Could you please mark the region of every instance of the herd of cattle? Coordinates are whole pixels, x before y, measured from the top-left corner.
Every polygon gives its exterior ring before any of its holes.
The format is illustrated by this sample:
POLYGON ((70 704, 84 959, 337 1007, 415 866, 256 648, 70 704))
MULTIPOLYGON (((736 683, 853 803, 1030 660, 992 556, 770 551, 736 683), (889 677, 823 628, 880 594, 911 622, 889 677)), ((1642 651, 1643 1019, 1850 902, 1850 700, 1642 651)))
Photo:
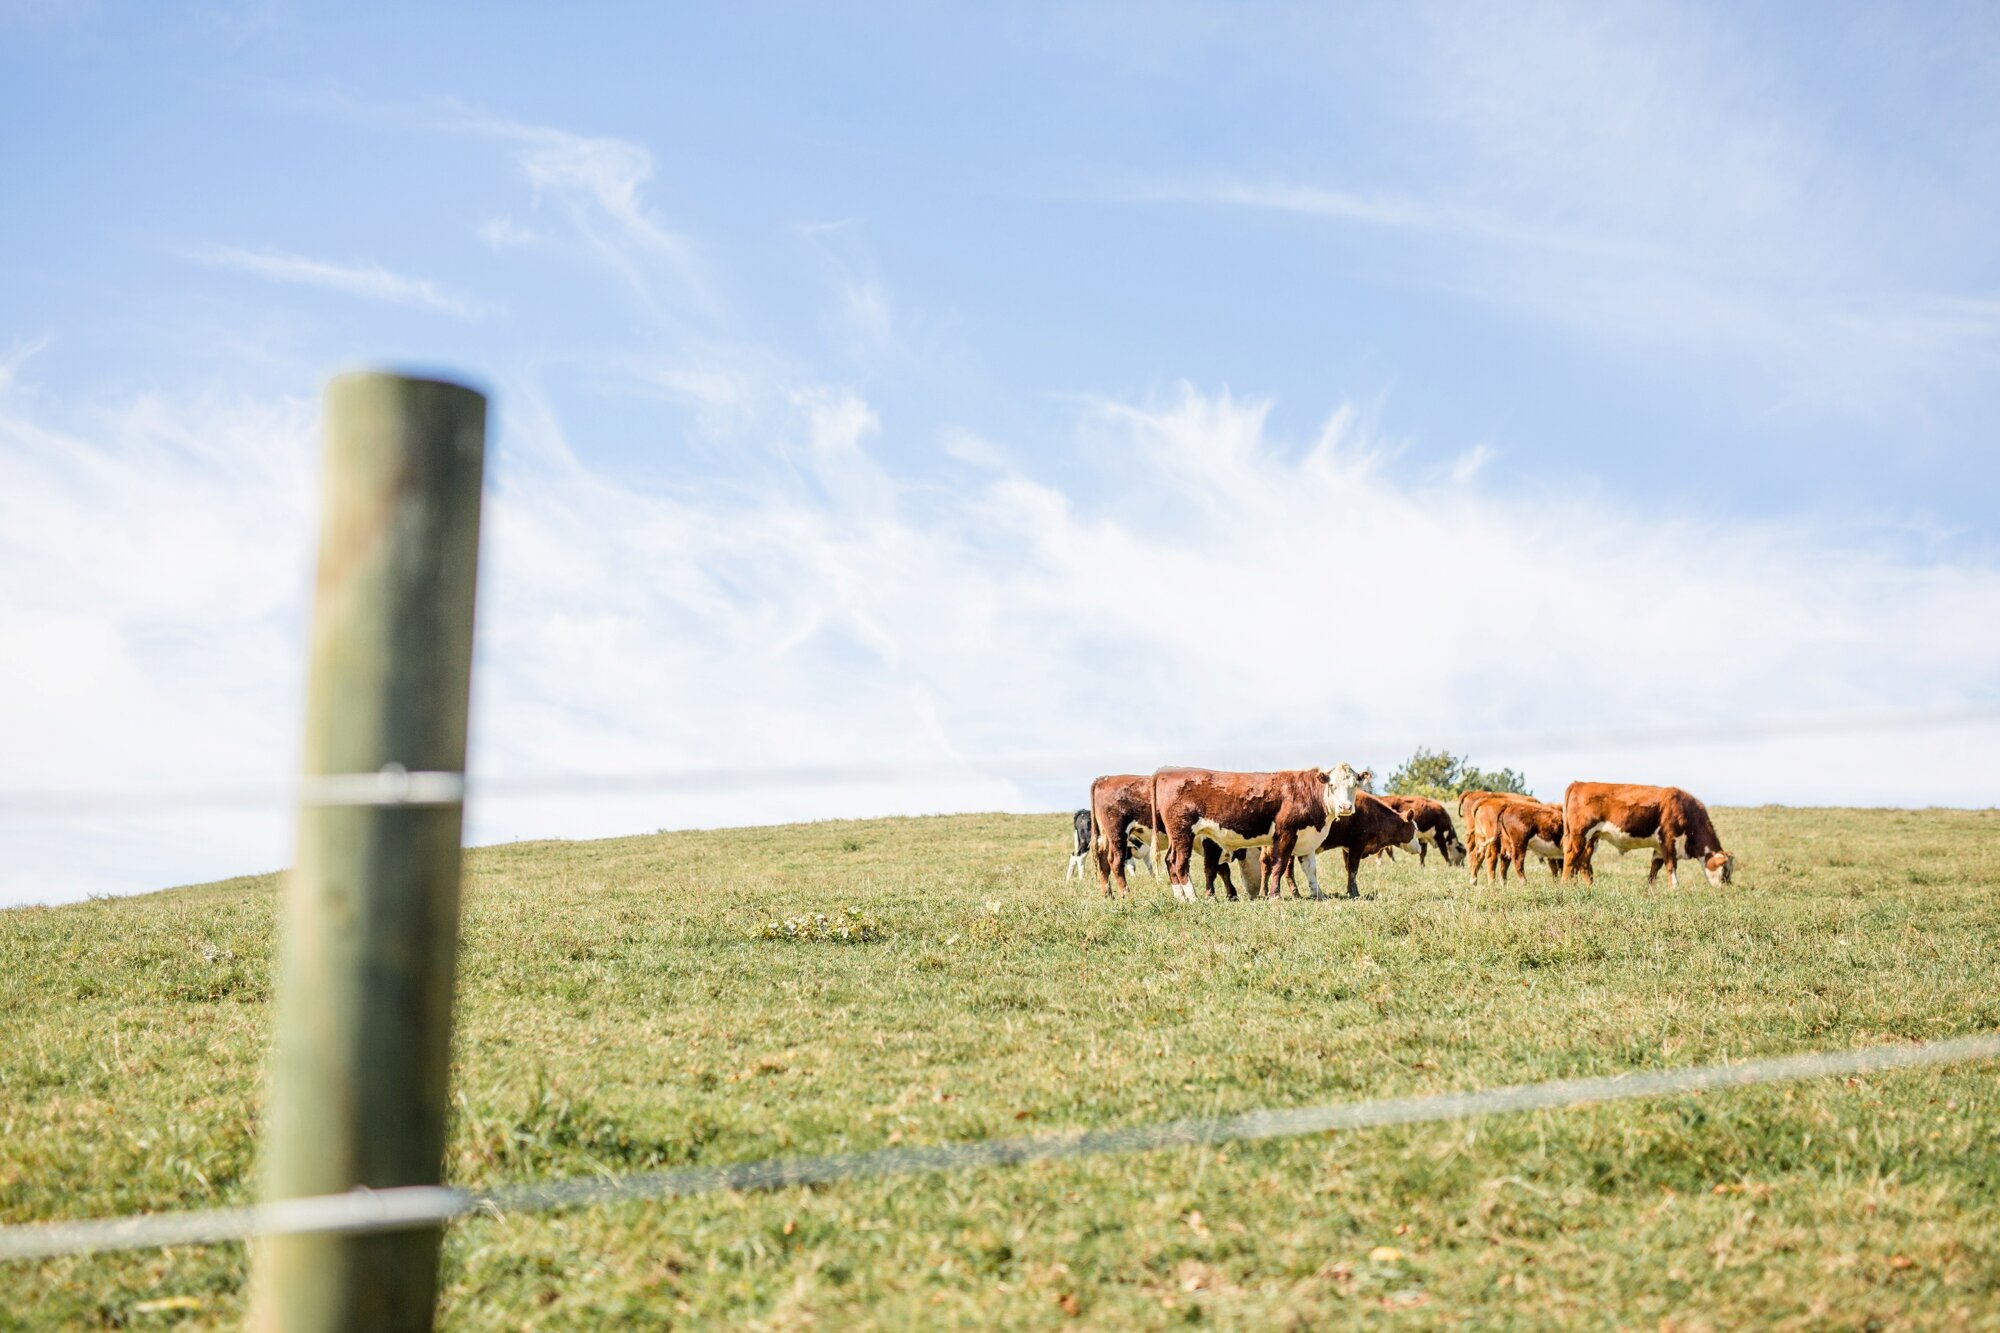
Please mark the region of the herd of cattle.
POLYGON ((1358 867, 1369 856, 1414 850, 1422 863, 1433 848, 1451 865, 1470 864, 1473 883, 1483 866, 1490 882, 1515 870, 1525 875, 1532 858, 1543 858, 1554 876, 1592 878, 1592 855, 1600 840, 1624 853, 1644 846, 1653 852, 1649 885, 1664 867, 1676 888, 1680 860, 1697 860, 1713 885, 1729 883, 1733 858, 1722 848, 1704 804, 1680 788, 1591 782, 1571 782, 1560 806, 1517 793, 1468 791, 1459 798, 1458 811, 1467 828, 1464 842, 1443 804, 1418 795, 1376 795, 1367 789, 1374 775, 1341 762, 1334 767, 1254 773, 1178 768, 1097 778, 1091 785, 1089 808, 1075 813, 1075 850, 1066 879, 1094 861, 1104 894, 1129 894, 1126 870, 1136 857, 1154 874, 1154 850, 1164 840, 1166 876, 1176 899, 1196 900, 1191 864, 1199 847, 1207 896, 1214 898, 1218 876, 1232 901, 1239 896, 1231 866, 1243 873, 1247 896, 1279 897, 1286 882, 1298 898, 1297 869, 1303 864, 1312 898, 1322 898, 1316 856, 1338 849, 1344 854, 1348 897, 1358 897, 1358 867))

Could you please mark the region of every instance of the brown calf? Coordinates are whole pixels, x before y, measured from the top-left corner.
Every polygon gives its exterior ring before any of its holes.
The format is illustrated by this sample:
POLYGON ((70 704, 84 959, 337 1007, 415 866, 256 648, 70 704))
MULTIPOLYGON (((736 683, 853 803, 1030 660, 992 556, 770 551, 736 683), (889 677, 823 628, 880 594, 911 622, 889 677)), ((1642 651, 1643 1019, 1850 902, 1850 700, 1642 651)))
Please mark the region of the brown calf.
POLYGON ((1466 821, 1466 841, 1468 850, 1469 882, 1476 885, 1481 867, 1486 870, 1489 883, 1494 882, 1500 869, 1499 811, 1508 804, 1521 801, 1533 802, 1533 798, 1510 792, 1469 791, 1461 795, 1459 803, 1461 815, 1466 821))
POLYGON ((1523 800, 1498 804, 1497 830, 1502 880, 1506 879, 1509 865, 1526 878, 1530 855, 1545 857, 1552 879, 1560 876, 1562 864, 1563 807, 1539 801, 1523 800))
MULTIPOLYGON (((1358 867, 1361 860, 1385 849, 1418 846, 1419 830, 1416 824, 1383 798, 1361 792, 1356 795, 1356 807, 1353 815, 1335 822, 1314 852, 1303 854, 1298 858, 1306 862, 1308 879, 1314 898, 1323 897, 1318 882, 1316 861, 1317 853, 1340 848, 1344 855, 1349 899, 1358 897, 1358 867)), ((1293 876, 1293 895, 1299 896, 1293 876)))

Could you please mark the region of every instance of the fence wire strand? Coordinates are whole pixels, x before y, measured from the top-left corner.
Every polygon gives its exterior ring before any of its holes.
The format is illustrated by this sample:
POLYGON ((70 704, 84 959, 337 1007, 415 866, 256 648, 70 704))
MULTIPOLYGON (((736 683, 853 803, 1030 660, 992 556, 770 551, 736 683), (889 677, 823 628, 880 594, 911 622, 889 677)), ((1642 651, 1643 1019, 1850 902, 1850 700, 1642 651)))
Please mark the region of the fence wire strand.
POLYGON ((1551 1081, 1481 1090, 1176 1120, 1159 1124, 828 1156, 780 1159, 611 1177, 580 1178, 510 1186, 479 1192, 433 1185, 365 1190, 234 1208, 0 1227, 0 1261, 34 1260, 98 1252, 231 1242, 281 1234, 381 1232, 435 1226, 473 1213, 521 1214, 612 1203, 665 1199, 725 1191, 765 1191, 869 1178, 902 1176, 1445 1121, 1825 1077, 1862 1075, 2000 1058, 2000 1034, 1974 1034, 1940 1041, 1766 1058, 1737 1063, 1551 1081))

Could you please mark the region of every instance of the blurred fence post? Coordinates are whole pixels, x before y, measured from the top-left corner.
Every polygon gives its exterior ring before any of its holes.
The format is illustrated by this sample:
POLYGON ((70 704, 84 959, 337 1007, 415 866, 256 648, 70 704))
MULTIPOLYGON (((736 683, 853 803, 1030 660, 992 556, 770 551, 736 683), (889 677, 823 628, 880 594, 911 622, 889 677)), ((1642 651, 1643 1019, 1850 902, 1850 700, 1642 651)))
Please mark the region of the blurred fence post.
MULTIPOLYGON (((267 1200, 441 1181, 458 923, 465 753, 486 408, 483 395, 453 383, 364 372, 335 379, 327 388, 321 532, 311 631, 303 784, 296 863, 284 886, 270 1094, 261 1163, 267 1200)), ((398 1233, 273 1237, 254 1248, 251 1326, 258 1330, 429 1329, 433 1323, 441 1229, 434 1226, 398 1233)))

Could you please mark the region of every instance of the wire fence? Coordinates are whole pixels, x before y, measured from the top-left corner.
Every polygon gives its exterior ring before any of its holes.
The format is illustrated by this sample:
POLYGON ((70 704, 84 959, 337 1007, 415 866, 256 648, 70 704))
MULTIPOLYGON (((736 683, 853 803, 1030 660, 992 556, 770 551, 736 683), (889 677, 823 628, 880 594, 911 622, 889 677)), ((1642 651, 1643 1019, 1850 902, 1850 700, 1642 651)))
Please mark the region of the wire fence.
POLYGON ((509 1186, 482 1192, 439 1186, 414 1186, 294 1199, 237 1208, 0 1227, 0 1261, 36 1260, 97 1252, 232 1242, 277 1235, 387 1232, 436 1225, 473 1214, 508 1215, 614 1203, 667 1199, 723 1191, 767 1191, 870 1178, 903 1176, 1456 1120, 1826 1077, 1855 1076, 2000 1058, 2000 1034, 1978 1034, 1927 1043, 1801 1054, 1717 1065, 1543 1082, 1472 1091, 1176 1120, 1150 1125, 887 1150, 858 1154, 779 1159, 623 1176, 582 1178, 509 1186))
MULTIPOLYGON (((366 1190, 233 1208, 0 1226, 0 1261, 36 1260, 95 1252, 234 1242, 265 1236, 383 1232, 433 1226, 474 1214, 508 1215, 608 1203, 829 1184, 845 1180, 932 1173, 1535 1111, 1795 1080, 1942 1066, 2000 1057, 2000 1035, 1978 1034, 1930 1043, 1802 1054, 1728 1064, 1519 1085, 1475 1091, 1243 1113, 1234 1116, 833 1156, 781 1159, 626 1176, 559 1180, 476 1191, 434 1185, 366 1190)), ((1127 753, 1021 754, 964 759, 673 769, 644 773, 477 777, 388 766, 375 773, 317 775, 294 783, 207 788, 0 791, 0 819, 200 809, 274 809, 286 806, 433 806, 480 798, 814 788, 985 776, 1029 782, 1085 779, 1096 772, 1148 770, 1158 761, 1127 753)), ((1535 733, 1490 733, 1449 738, 1454 748, 1539 754, 1868 733, 2000 722, 2000 705, 1825 717, 1535 733)), ((1396 747, 1377 739, 1289 747, 1287 755, 1252 756, 1296 764, 1301 756, 1385 753, 1396 747)))

